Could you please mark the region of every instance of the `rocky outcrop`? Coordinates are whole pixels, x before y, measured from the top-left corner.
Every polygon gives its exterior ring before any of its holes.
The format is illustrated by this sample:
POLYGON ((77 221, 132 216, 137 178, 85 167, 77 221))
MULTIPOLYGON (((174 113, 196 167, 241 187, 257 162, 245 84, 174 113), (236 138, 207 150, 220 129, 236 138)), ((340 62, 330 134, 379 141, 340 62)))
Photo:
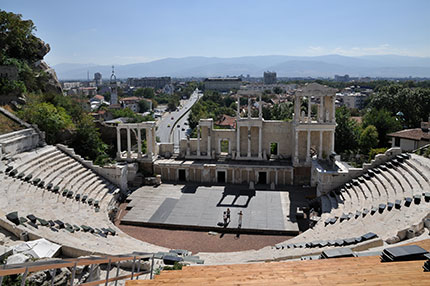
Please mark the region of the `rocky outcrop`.
POLYGON ((50 68, 48 64, 44 61, 43 60, 39 60, 34 64, 35 68, 36 71, 40 73, 44 72, 48 75, 48 79, 45 86, 45 91, 47 92, 58 93, 62 93, 62 88, 54 69, 50 68))

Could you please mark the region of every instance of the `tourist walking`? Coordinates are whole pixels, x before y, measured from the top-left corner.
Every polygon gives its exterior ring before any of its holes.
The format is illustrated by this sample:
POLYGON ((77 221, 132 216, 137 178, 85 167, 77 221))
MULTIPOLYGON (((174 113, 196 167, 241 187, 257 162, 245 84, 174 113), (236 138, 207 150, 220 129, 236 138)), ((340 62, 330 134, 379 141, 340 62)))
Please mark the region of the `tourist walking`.
POLYGON ((228 212, 224 211, 223 216, 224 226, 227 226, 227 213, 228 212))
POLYGON ((227 208, 227 219, 230 224, 231 221, 230 210, 231 209, 227 208))
POLYGON ((240 229, 242 225, 242 219, 243 215, 242 211, 239 211, 238 216, 239 216, 238 219, 238 228, 240 229))

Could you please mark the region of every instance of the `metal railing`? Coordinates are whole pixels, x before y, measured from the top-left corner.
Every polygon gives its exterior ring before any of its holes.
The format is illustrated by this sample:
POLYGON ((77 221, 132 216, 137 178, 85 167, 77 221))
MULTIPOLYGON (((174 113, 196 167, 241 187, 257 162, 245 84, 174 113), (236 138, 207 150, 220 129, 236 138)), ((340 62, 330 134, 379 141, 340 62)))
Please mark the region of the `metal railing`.
POLYGON ((6 264, 0 265, 0 286, 2 285, 4 277, 12 275, 17 275, 22 274, 21 281, 21 286, 25 286, 25 281, 29 273, 33 272, 50 270, 51 274, 51 285, 54 285, 54 282, 57 269, 66 268, 71 268, 71 276, 69 285, 73 286, 76 272, 77 266, 90 266, 90 277, 96 266, 103 264, 107 264, 107 269, 105 278, 99 280, 77 284, 84 286, 98 285, 103 284, 107 286, 109 282, 115 282, 115 286, 117 285, 117 281, 130 278, 131 280, 136 279, 140 276, 146 274, 150 274, 150 279, 153 279, 154 261, 154 254, 150 253, 144 253, 134 252, 129 254, 100 257, 95 257, 68 259, 60 259, 48 261, 40 261, 18 264, 6 264), (132 265, 131 274, 119 276, 120 262, 124 261, 132 261, 132 265), (141 271, 141 259, 148 260, 151 262, 149 271, 141 271), (112 266, 116 267, 116 277, 108 277, 112 266))

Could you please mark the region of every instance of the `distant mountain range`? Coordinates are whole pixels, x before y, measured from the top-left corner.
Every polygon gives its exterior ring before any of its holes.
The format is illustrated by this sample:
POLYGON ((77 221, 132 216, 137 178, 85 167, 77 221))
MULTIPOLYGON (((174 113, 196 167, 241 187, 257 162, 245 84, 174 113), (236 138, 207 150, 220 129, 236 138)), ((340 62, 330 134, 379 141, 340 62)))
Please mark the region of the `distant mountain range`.
MULTIPOLYGON (((253 56, 228 58, 202 57, 168 58, 145 63, 140 63, 114 66, 117 78, 156 76, 187 77, 207 77, 249 75, 255 77, 261 77, 264 71, 275 71, 279 77, 332 77, 336 74, 341 75, 347 74, 351 76, 368 77, 430 77, 430 58, 392 55, 382 55, 351 57, 336 55, 315 56, 311 57, 299 56, 253 56)), ((53 66, 60 80, 86 79, 88 71, 92 80, 94 72, 100 72, 105 80, 111 77, 111 65, 71 64, 64 63, 53 66)))

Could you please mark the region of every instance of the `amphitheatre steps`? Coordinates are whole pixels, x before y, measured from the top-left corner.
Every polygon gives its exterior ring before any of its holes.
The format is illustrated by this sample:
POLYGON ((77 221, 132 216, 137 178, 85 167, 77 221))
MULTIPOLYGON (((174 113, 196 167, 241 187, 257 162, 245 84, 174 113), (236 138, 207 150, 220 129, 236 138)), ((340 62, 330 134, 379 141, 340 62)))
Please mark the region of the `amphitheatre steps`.
MULTIPOLYGON (((385 239, 396 235, 398 231, 410 228, 420 222, 427 216, 430 203, 424 199, 424 193, 429 192, 430 170, 430 160, 422 157, 415 159, 414 154, 409 160, 404 157, 398 157, 396 161, 392 160, 376 168, 371 169, 363 175, 339 188, 343 201, 341 207, 336 208, 332 206, 339 206, 329 194, 321 196, 321 210, 323 214, 315 226, 305 232, 281 245, 293 243, 302 244, 320 240, 334 240, 339 237, 358 237, 363 231, 376 233, 380 238, 385 239), (406 203, 406 198, 411 199, 411 205, 406 203), (419 197, 418 201, 414 201, 414 195, 419 197), (329 206, 333 209, 328 210, 329 206)), ((282 254, 288 255, 288 249, 282 254)))

